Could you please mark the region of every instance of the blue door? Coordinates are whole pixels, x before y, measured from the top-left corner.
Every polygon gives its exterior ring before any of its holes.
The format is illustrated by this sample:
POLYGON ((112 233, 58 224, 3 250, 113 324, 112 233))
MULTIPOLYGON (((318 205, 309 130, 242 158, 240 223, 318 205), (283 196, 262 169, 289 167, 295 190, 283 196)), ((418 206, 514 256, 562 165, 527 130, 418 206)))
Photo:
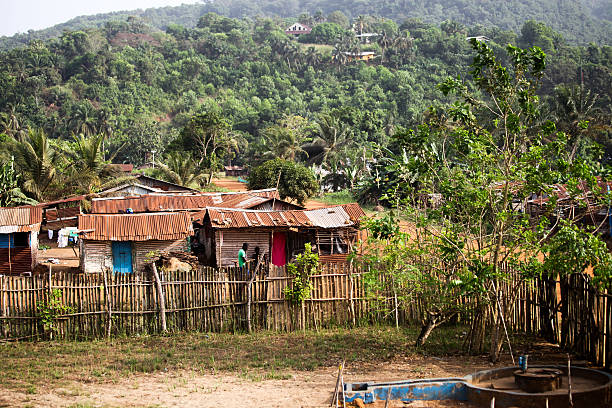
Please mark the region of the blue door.
POLYGON ((113 266, 113 271, 116 273, 133 273, 132 264, 132 246, 131 242, 112 242, 113 266))

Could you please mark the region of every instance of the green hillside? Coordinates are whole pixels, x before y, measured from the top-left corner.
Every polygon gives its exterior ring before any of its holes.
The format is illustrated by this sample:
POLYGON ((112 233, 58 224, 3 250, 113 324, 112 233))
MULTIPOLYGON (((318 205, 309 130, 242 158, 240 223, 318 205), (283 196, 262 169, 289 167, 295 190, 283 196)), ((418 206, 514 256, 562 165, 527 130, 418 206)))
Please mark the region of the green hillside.
MULTIPOLYGON (((158 160, 173 164, 182 175, 218 168, 228 162, 253 165, 265 159, 279 157, 323 166, 338 178, 328 181, 338 188, 353 186, 364 166, 348 168, 346 164, 367 160, 365 151, 382 153, 393 148, 392 140, 405 129, 415 127, 431 116, 430 106, 444 106, 450 101, 436 87, 449 76, 467 78, 475 51, 465 37, 473 32, 488 36, 493 50, 507 65, 506 45, 510 43, 525 47, 537 45, 549 55, 540 93, 548 119, 558 121, 560 128, 576 134, 576 152, 594 155, 590 142, 597 141, 602 151, 597 160, 612 161, 610 125, 612 46, 568 46, 561 35, 543 24, 528 20, 517 33, 496 28, 475 28, 449 22, 436 25, 409 19, 400 25, 387 19, 367 15, 354 21, 368 30, 385 34, 370 44, 359 44, 352 31, 333 22, 337 15, 316 26, 312 36, 297 40, 284 35, 285 22, 272 19, 236 20, 209 13, 200 18, 195 29, 171 24, 164 32, 133 18, 106 24, 103 28, 66 32, 56 38, 0 52, 0 160, 16 154, 11 145, 42 131, 49 137, 50 146, 66 154, 62 157, 75 157, 74 149, 104 149, 104 158, 141 165, 150 161, 153 150, 158 160), (370 62, 353 61, 350 55, 358 51, 371 51, 377 56, 370 62), (210 132, 215 135, 213 153, 198 138, 210 132), (586 119, 592 124, 588 131, 576 127, 586 119), (93 136, 101 134, 105 137, 103 145, 93 136), (86 139, 73 138, 81 133, 86 139)), ((51 198, 77 191, 97 191, 103 184, 76 185, 66 179, 45 193, 35 192, 35 197, 51 198)), ((73 159, 57 163, 59 176, 72 168, 73 159)))
POLYGON ((383 0, 375 2, 359 0, 308 0, 300 1, 262 0, 214 0, 204 4, 188 5, 142 10, 136 10, 78 17, 61 24, 49 28, 8 37, 0 37, 0 50, 25 44, 34 39, 47 39, 59 36, 65 30, 71 31, 91 27, 101 27, 108 21, 116 20, 123 21, 129 16, 136 16, 145 23, 162 31, 172 24, 194 27, 201 15, 209 11, 235 18, 254 18, 260 16, 292 18, 303 13, 328 15, 339 10, 350 19, 363 15, 372 15, 393 19, 399 23, 408 18, 419 18, 425 22, 436 23, 451 20, 470 26, 497 27, 507 30, 519 31, 525 21, 532 19, 544 23, 563 35, 565 39, 573 43, 590 43, 609 44, 612 37, 612 6, 609 1, 601 0, 563 1, 553 0, 479 0, 383 0))

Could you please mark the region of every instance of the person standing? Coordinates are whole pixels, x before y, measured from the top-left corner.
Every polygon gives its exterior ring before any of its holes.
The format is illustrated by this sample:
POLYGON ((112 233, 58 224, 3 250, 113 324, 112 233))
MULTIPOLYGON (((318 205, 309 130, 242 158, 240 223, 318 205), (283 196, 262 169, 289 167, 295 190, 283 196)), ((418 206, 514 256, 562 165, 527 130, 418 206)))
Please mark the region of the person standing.
POLYGON ((243 243, 241 248, 238 253, 238 265, 241 269, 242 268, 246 265, 247 261, 247 257, 248 243, 243 243))

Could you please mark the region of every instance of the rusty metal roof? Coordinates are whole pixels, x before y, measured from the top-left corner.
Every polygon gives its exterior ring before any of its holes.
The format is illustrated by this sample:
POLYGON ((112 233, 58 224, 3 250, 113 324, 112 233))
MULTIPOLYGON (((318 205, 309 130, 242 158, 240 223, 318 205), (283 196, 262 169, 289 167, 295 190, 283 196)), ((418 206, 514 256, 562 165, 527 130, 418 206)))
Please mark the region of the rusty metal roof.
POLYGON ((193 229, 191 217, 188 213, 181 212, 173 213, 133 214, 101 214, 79 215, 78 220, 78 228, 82 231, 83 239, 111 241, 136 241, 159 240, 174 240, 186 238, 193 233, 193 229))
POLYGON ((315 228, 339 228, 359 225, 359 221, 365 214, 357 203, 327 207, 322 209, 310 210, 271 211, 261 210, 252 210, 229 208, 210 208, 193 216, 194 220, 199 221, 203 220, 206 212, 209 216, 213 228, 244 228, 267 227, 292 227, 315 228))
POLYGON ((14 226, 18 227, 31 226, 42 222, 42 208, 38 206, 24 206, 20 207, 4 207, 0 208, 0 226, 14 226))
POLYGON ((267 201, 271 198, 278 198, 278 193, 275 188, 265 190, 256 190, 244 192, 218 193, 174 194, 150 194, 132 197, 100 198, 92 199, 92 213, 97 214, 114 214, 126 212, 130 207, 134 213, 168 211, 191 210, 197 210, 212 207, 250 208, 263 202, 267 201))

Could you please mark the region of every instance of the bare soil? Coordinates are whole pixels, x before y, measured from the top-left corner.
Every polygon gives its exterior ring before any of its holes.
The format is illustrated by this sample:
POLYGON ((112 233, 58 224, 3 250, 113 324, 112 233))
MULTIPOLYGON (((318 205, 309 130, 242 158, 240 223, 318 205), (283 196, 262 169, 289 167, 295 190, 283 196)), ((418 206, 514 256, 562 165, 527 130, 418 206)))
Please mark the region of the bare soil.
POLYGON ((227 189, 231 191, 247 191, 247 184, 240 182, 236 179, 226 178, 213 178, 212 183, 219 187, 227 189))
MULTIPOLYGON (((228 408, 257 407, 301 407, 316 408, 329 406, 337 374, 337 367, 328 367, 308 372, 298 371, 288 373, 288 379, 262 380, 253 375, 227 374, 213 375, 200 373, 193 370, 182 370, 150 374, 136 374, 114 382, 102 383, 84 381, 67 383, 60 386, 50 387, 41 384, 34 390, 23 392, 0 388, 0 407, 21 407, 25 406, 46 407, 220 407, 228 408)), ((473 357, 440 359, 423 357, 414 357, 407 361, 384 364, 356 365, 345 369, 345 381, 355 382, 368 381, 390 381, 410 378, 443 377, 462 375, 488 367, 483 358, 473 357)), ((431 401, 408 404, 390 400, 389 407, 469 407, 464 403, 449 401, 431 401)), ((366 407, 381 407, 385 406, 373 404, 366 407)))

